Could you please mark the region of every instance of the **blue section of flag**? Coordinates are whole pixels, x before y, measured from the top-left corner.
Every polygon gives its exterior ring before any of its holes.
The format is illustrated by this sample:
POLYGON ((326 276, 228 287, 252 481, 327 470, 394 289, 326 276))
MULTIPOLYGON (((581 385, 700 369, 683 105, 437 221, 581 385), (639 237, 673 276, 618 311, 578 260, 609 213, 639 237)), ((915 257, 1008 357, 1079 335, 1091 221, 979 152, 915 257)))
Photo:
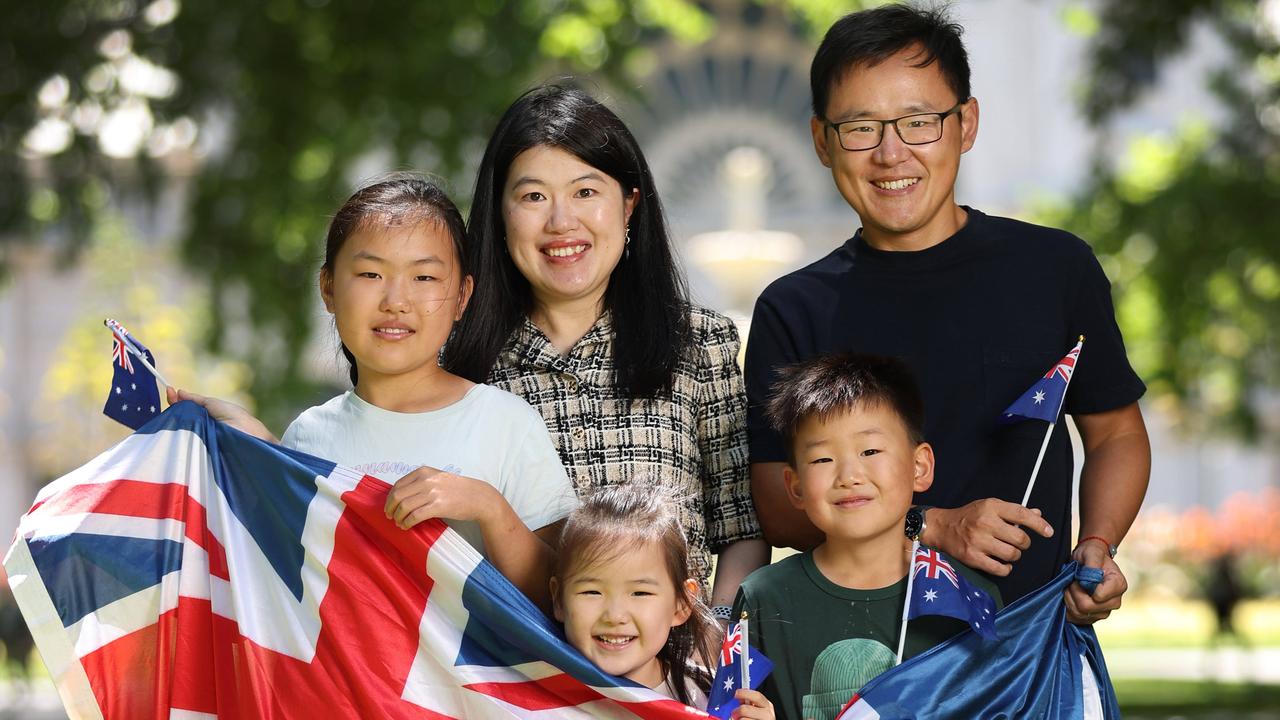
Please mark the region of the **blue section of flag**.
MULTIPOLYGON (((723 652, 730 654, 733 659, 727 664, 721 664, 714 677, 708 700, 707 712, 713 716, 727 719, 740 702, 733 696, 740 686, 743 656, 740 643, 727 643, 723 652)), ((772 662, 761 652, 748 644, 744 637, 740 641, 748 647, 747 655, 750 672, 750 689, 756 689, 771 672, 773 667, 772 662)), ((728 635, 733 638, 737 625, 729 627, 728 635)))
POLYGON ((1008 718, 1081 718, 1090 703, 1108 720, 1121 717, 1094 629, 1068 623, 1062 593, 1072 583, 1098 577, 1070 562, 1056 579, 1001 611, 996 617, 999 639, 985 643, 976 633, 964 632, 868 682, 838 718, 844 720, 876 717, 885 720, 903 720, 923 717, 1008 718), (1089 692, 1090 685, 1096 688, 1096 697, 1089 692))
POLYGON ((510 667, 536 661, 545 661, 585 684, 598 687, 622 686, 641 687, 629 679, 613 676, 605 672, 567 643, 558 624, 554 623, 492 565, 486 562, 479 565, 471 572, 462 588, 461 597, 469 616, 461 641, 458 655, 454 662, 456 666, 510 667))
POLYGON ((182 401, 139 430, 143 432, 186 430, 202 435, 212 461, 213 479, 222 492, 232 513, 258 541, 259 547, 283 583, 298 600, 303 596, 302 571, 306 553, 302 536, 308 508, 317 492, 316 478, 329 476, 336 467, 335 463, 258 439, 212 419, 202 407, 190 401, 182 401))
POLYGON ((930 548, 922 547, 915 553, 914 574, 908 620, 924 615, 944 615, 966 622, 973 630, 989 640, 996 639, 995 617, 997 612, 994 601, 987 593, 975 587, 962 575, 958 573, 943 554, 930 548))
POLYGON ((216 426, 215 432, 205 432, 206 444, 213 462, 214 480, 225 496, 232 512, 254 538, 285 586, 301 601, 303 594, 302 571, 306 553, 302 537, 308 508, 317 492, 316 478, 329 476, 335 468, 334 463, 260 440, 211 419, 195 403, 183 402, 174 407, 181 413, 200 414, 204 422, 216 426))
POLYGON ((159 583, 164 576, 180 568, 182 559, 182 544, 170 540, 76 533, 53 539, 34 539, 28 542, 29 551, 44 584, 52 590, 51 597, 58 598, 55 607, 64 627, 69 627, 101 607, 159 583))
POLYGON ((1050 377, 1042 378, 1006 409, 1002 415, 1002 421, 1008 423, 1026 419, 1037 419, 1056 423, 1067 388, 1067 382, 1057 375, 1050 377))
POLYGON ((132 343, 134 347, 144 354, 152 367, 156 366, 154 356, 144 345, 131 336, 113 335, 113 380, 103 411, 107 416, 135 430, 159 414, 162 410, 156 378, 138 358, 129 353, 120 343, 132 343))
POLYGON ((1007 424, 1026 419, 1035 419, 1056 423, 1063 406, 1066 393, 1082 348, 1082 341, 1077 344, 1040 379, 1008 407, 1003 411, 1000 421, 1007 424))

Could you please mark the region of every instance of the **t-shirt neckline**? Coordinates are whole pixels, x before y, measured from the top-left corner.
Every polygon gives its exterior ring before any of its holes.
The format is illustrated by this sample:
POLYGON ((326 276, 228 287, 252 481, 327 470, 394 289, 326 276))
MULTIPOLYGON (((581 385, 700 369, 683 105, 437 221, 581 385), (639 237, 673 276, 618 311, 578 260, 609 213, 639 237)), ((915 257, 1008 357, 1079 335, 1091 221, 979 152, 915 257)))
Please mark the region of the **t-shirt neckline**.
POLYGON ((801 555, 802 567, 814 584, 828 594, 841 599, 859 602, 869 602, 883 600, 901 596, 905 592, 907 580, 906 576, 894 583, 884 587, 871 589, 858 589, 845 587, 832 581, 823 574, 813 557, 813 551, 807 551, 801 555))
POLYGON ((958 258, 964 256, 982 234, 982 228, 987 217, 983 213, 967 206, 960 206, 967 212, 967 220, 953 235, 930 247, 915 251, 895 251, 878 249, 865 242, 862 227, 845 243, 844 250, 852 258, 881 268, 911 271, 925 270, 946 265, 958 258))
POLYGON ((356 413, 372 419, 390 422, 402 422, 409 419, 419 421, 424 419, 447 418, 464 411, 481 393, 480 388, 485 387, 484 383, 475 383, 463 396, 456 401, 443 407, 432 410, 420 412, 401 412, 389 410, 376 406, 360 397, 353 389, 346 392, 345 400, 353 409, 356 413))

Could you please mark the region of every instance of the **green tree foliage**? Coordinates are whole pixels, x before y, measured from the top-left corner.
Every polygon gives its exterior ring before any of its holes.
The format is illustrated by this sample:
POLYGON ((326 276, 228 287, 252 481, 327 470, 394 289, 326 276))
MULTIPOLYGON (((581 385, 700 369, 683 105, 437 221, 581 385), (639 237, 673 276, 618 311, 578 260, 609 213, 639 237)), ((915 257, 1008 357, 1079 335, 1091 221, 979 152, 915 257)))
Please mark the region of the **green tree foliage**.
POLYGON ((1157 3, 1105 0, 1098 6, 1091 43, 1082 105, 1091 121, 1104 128, 1117 113, 1136 102, 1188 45, 1193 27, 1207 28, 1218 36, 1229 58, 1205 79, 1229 113, 1229 121, 1211 126, 1203 119, 1186 121, 1174 137, 1145 137, 1134 143, 1119 162, 1100 156, 1088 187, 1054 221, 1089 239, 1100 253, 1114 284, 1118 312, 1136 366, 1153 390, 1153 397, 1181 416, 1188 431, 1230 431, 1249 438, 1257 436, 1257 400, 1280 383, 1280 212, 1280 42, 1280 3, 1237 0, 1173 0, 1157 3))
POLYGON ((419 168, 451 179, 454 197, 468 196, 471 167, 499 113, 519 92, 535 82, 569 72, 617 76, 645 33, 669 33, 693 43, 709 36, 714 21, 691 0, 410 0, 368 3, 321 0, 189 0, 41 0, 7 6, 0 52, 0 253, 26 238, 55 239, 71 258, 85 244, 96 218, 131 200, 164 198, 154 191, 178 173, 197 172, 180 243, 183 258, 211 290, 209 349, 239 357, 254 369, 253 393, 265 418, 276 427, 317 389, 308 386, 300 355, 318 317, 314 296, 319 243, 328 217, 362 175, 398 168, 419 168), (238 323, 252 333, 232 332, 238 323))

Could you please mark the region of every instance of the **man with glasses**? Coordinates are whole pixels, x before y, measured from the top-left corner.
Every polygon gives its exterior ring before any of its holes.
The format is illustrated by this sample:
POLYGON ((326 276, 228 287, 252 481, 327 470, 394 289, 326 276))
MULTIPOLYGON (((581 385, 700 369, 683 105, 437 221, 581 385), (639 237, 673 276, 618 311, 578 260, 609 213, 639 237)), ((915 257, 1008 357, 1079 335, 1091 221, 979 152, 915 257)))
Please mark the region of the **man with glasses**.
MULTIPOLYGON (((921 382, 926 408, 925 435, 937 451, 936 480, 908 517, 907 533, 994 577, 1006 604, 1050 581, 1069 556, 1104 571, 1104 583, 1091 595, 1074 585, 1065 599, 1072 622, 1091 623, 1118 607, 1127 583, 1112 557, 1142 503, 1150 470, 1149 443, 1137 401, 1146 388, 1129 365, 1112 307, 1109 283, 1087 244, 1065 232, 992 216, 957 204, 954 191, 961 155, 973 148, 979 124, 979 102, 970 95, 968 63, 959 28, 942 13, 892 5, 852 14, 833 24, 817 52, 811 67, 814 149, 863 225, 850 240, 820 261, 775 281, 757 301, 746 354, 753 491, 762 529, 773 545, 811 549, 821 538, 803 514, 791 508, 784 485, 784 448, 762 413, 778 369, 826 351, 861 351, 906 359, 921 382), (1047 427, 1041 421, 1001 425, 1000 414, 1071 348, 1079 335, 1088 336, 1066 398, 1065 412, 1074 417, 1085 451, 1080 490, 1078 542, 1072 540, 1072 450, 1064 422, 1054 428, 1028 508, 1019 505, 1047 427)), ((880 449, 870 436, 858 462, 876 462, 880 449)), ((864 482, 854 469, 844 481, 851 486, 864 482)))

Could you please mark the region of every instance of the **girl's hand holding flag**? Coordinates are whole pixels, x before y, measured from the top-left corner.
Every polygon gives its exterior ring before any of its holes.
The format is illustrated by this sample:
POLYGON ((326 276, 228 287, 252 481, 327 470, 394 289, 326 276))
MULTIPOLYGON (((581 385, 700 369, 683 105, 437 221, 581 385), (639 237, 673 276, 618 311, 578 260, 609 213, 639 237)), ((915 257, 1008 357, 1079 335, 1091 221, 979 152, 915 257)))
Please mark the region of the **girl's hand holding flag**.
POLYGON ((205 408, 213 419, 260 439, 278 444, 279 440, 275 436, 264 424, 244 408, 234 403, 217 398, 200 395, 184 390, 168 386, 166 390, 166 401, 171 405, 184 400, 189 400, 205 408))

